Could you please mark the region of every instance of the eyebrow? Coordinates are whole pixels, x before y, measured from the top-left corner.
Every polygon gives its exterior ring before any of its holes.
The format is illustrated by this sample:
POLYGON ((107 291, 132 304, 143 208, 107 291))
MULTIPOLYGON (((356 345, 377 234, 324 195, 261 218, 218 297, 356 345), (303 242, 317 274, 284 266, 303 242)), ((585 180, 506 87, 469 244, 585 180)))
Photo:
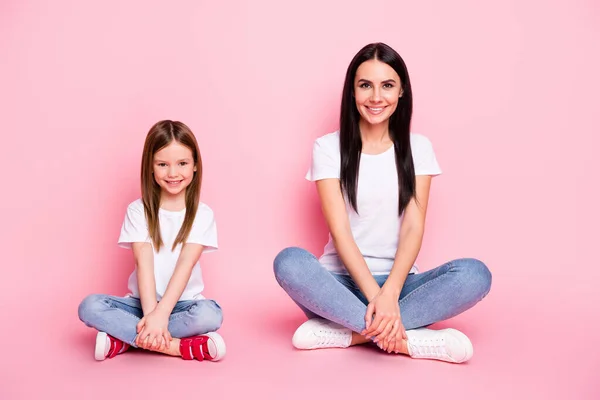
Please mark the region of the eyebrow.
MULTIPOLYGON (((168 163, 168 161, 157 159, 155 160, 154 161, 154 162, 161 163, 168 163)), ((188 158, 184 158, 184 159, 177 160, 176 162, 186 161, 190 161, 192 160, 188 158)))
MULTIPOLYGON (((397 82, 393 79, 389 79, 382 82, 383 84, 388 83, 395 83, 397 82)), ((357 82, 360 83, 362 82, 372 84, 372 82, 366 79, 361 79, 357 82)))

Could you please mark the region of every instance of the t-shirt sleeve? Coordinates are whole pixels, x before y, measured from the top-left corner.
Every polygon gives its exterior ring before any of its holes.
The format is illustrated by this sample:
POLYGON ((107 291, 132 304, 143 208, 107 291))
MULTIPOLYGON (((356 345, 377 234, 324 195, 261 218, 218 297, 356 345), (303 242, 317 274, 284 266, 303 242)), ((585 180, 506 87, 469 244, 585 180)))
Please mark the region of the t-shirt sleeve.
POLYGON ((186 243, 192 243, 204 245, 204 253, 216 251, 218 247, 217 236, 217 228, 213 211, 207 206, 201 205, 198 209, 192 228, 188 237, 186 243))
POLYGON ((137 207, 133 205, 130 205, 127 210, 122 226, 118 242, 118 246, 125 248, 132 248, 132 243, 141 242, 150 242, 150 241, 147 223, 144 212, 143 207, 137 207))
POLYGON ((430 175, 435 176, 441 174, 442 171, 437 161, 431 142, 424 136, 418 134, 418 140, 415 141, 412 149, 415 173, 415 175, 430 175))
POLYGON ((315 142, 313 147, 312 162, 311 166, 305 177, 308 181, 316 181, 331 178, 340 178, 340 166, 339 161, 334 152, 331 148, 317 140, 315 142))

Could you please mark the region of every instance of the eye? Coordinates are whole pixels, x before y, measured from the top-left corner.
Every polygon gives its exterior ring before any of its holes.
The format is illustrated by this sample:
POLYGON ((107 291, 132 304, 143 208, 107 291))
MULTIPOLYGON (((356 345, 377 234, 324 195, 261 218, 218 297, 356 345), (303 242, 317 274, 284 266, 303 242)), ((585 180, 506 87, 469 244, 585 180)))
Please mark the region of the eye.
POLYGON ((371 86, 367 83, 363 83, 358 86, 361 88, 366 89, 370 87, 371 86))
POLYGON ((165 167, 166 165, 166 163, 158 163, 157 165, 160 167, 165 167))
POLYGON ((181 164, 179 165, 183 166, 188 165, 188 162, 184 161, 183 161, 179 163, 181 164))
POLYGON ((384 88, 389 89, 394 87, 394 85, 390 83, 386 83, 385 85, 384 83, 384 88))

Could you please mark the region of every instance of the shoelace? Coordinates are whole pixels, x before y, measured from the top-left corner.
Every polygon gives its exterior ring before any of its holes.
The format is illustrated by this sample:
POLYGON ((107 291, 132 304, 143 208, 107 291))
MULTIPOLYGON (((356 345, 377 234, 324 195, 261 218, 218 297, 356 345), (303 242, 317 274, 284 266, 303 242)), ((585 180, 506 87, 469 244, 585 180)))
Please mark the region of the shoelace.
POLYGON ((329 329, 320 329, 314 333, 319 338, 319 345, 332 345, 337 344, 343 339, 344 333, 336 329, 331 328, 329 329))
POLYGON ((412 355, 424 356, 443 357, 449 357, 445 345, 445 341, 442 337, 437 339, 414 339, 413 341, 409 340, 408 342, 412 355))

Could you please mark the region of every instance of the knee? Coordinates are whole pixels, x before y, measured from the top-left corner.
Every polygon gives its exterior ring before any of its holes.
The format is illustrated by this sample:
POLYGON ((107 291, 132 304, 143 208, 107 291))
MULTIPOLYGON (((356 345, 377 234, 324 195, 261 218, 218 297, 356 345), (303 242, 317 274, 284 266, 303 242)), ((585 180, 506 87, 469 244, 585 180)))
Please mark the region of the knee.
POLYGON ((487 295, 491 289, 492 275, 488 267, 480 260, 469 258, 459 260, 459 268, 464 275, 466 285, 471 290, 481 299, 487 295))
POLYGON ((210 300, 204 300, 195 305, 190 308, 189 312, 192 317, 190 323, 195 326, 189 327, 200 334, 208 332, 213 332, 217 330, 221 327, 223 320, 223 314, 221 308, 217 303, 210 300))
POLYGON ((87 295, 80 304, 78 308, 78 313, 79 319, 83 322, 87 324, 94 319, 97 314, 106 308, 106 305, 104 301, 105 296, 98 294, 87 295))
POLYGON ((302 248, 294 247, 288 247, 281 251, 275 258, 273 264, 274 272, 276 280, 281 283, 283 281, 290 281, 297 273, 298 268, 297 267, 299 260, 308 256, 313 256, 308 252, 302 248))

